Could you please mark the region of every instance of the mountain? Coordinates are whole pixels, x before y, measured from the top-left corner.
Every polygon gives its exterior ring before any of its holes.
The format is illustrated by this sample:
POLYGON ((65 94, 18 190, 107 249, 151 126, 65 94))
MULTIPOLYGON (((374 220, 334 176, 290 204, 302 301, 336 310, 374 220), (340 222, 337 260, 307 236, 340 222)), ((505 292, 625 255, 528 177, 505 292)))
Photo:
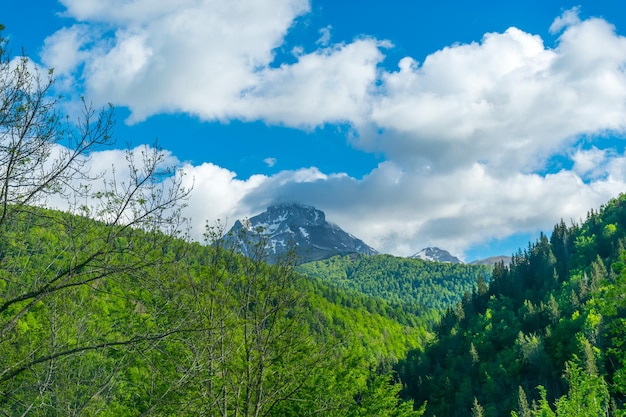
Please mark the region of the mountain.
POLYGON ((463 262, 456 257, 452 255, 447 251, 436 247, 428 247, 421 250, 409 258, 414 259, 420 259, 437 262, 458 264, 463 262))
POLYGON ((266 241, 264 245, 268 253, 269 261, 274 262, 294 248, 300 263, 325 259, 336 255, 355 254, 373 255, 378 252, 359 239, 341 229, 340 227, 326 221, 325 213, 313 207, 294 203, 269 206, 266 211, 246 220, 236 222, 229 232, 229 239, 234 239, 240 252, 246 255, 251 254, 254 248, 262 239, 266 241))
POLYGON ((506 266, 508 266, 511 262, 511 257, 509 256, 505 256, 501 255, 503 256, 495 256, 477 260, 470 262, 470 265, 494 265, 501 262, 506 266))

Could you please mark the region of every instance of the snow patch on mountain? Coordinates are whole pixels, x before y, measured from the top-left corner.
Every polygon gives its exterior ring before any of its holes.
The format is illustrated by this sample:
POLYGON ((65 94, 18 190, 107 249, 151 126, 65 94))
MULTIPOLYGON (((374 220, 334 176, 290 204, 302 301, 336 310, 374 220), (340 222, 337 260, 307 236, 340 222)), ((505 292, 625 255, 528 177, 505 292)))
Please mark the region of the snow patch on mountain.
POLYGON ((424 248, 409 258, 416 259, 422 259, 428 261, 440 262, 445 263, 451 263, 455 264, 464 263, 459 259, 448 252, 448 251, 435 247, 428 247, 424 248))

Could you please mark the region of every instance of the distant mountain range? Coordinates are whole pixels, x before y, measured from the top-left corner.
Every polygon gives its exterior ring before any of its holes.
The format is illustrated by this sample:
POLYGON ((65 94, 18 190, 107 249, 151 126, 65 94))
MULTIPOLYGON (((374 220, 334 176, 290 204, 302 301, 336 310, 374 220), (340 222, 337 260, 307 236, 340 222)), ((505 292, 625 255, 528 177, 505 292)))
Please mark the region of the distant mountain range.
POLYGON ((508 266, 509 265, 511 261, 511 257, 509 256, 495 256, 480 260, 477 260, 470 262, 470 265, 493 265, 501 262, 508 266))
POLYGON ((415 254, 409 257, 415 259, 420 259, 437 262, 458 264, 463 263, 460 259, 452 255, 448 251, 435 247, 426 247, 415 254))
MULTIPOLYGON (((409 257, 413 259, 421 259, 429 261, 456 264, 463 263, 460 259, 452 255, 446 250, 435 247, 428 247, 409 257)), ((469 265, 494 265, 501 262, 505 265, 509 265, 511 260, 511 256, 494 256, 488 258, 476 260, 469 263, 469 265)))
MULTIPOLYGON (((298 257, 298 263, 302 263, 326 259, 336 255, 357 254, 371 255, 379 253, 356 237, 346 232, 338 226, 327 221, 324 212, 314 207, 295 203, 271 205, 266 211, 245 220, 237 220, 227 235, 227 239, 236 245, 238 251, 249 256, 262 240, 269 262, 275 262, 293 249, 298 257)), ((435 247, 426 247, 408 258, 437 262, 457 264, 463 263, 460 259, 452 255, 448 251, 435 247)), ((510 257, 500 256, 470 262, 475 265, 492 265, 503 260, 506 265, 510 262, 510 257)))
POLYGON ((286 254, 292 249, 297 253, 299 263, 303 263, 328 258, 336 255, 355 254, 373 255, 378 252, 366 244, 361 240, 343 230, 338 226, 326 221, 324 212, 313 207, 294 203, 269 206, 266 211, 248 219, 236 222, 229 233, 231 239, 237 239, 236 243, 240 252, 249 256, 262 239, 270 262, 274 262, 286 254), (245 238, 241 239, 242 231, 245 238))

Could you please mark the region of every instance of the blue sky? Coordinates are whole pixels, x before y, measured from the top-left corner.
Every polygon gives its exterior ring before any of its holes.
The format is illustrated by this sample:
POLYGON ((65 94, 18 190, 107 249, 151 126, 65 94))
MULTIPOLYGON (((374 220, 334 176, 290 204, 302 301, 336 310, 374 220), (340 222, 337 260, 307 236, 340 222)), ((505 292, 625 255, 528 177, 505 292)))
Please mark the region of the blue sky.
MULTIPOLYGON (((626 158, 623 145, 626 122, 626 8, 621 1, 439 1, 232 0, 225 2, 194 0, 5 0, 2 17, 14 54, 23 50, 39 67, 55 67, 56 87, 69 111, 81 95, 99 105, 111 102, 117 107, 116 134, 119 146, 158 143, 186 173, 194 188, 186 214, 192 218, 194 235, 201 235, 204 222, 254 216, 272 202, 297 201, 323 209, 329 219, 383 252, 409 256, 426 246, 440 246, 467 260, 514 252, 562 218, 577 220, 626 189, 626 158)), ((105 164, 116 163, 113 153, 94 154, 105 164)))

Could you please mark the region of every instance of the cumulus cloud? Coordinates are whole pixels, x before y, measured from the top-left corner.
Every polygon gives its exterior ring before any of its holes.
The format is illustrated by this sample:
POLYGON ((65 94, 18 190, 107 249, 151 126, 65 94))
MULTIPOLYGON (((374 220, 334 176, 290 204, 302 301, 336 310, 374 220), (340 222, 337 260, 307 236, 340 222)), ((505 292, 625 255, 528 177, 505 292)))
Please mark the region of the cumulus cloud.
POLYGON ((267 181, 267 177, 260 175, 255 175, 245 180, 236 179, 236 173, 211 163, 204 163, 196 166, 185 164, 181 167, 185 174, 182 185, 192 190, 184 215, 192 220, 192 236, 197 239, 201 238, 206 222, 212 223, 219 220, 224 224, 230 226, 238 219, 250 217, 251 207, 243 201, 247 195, 267 181))
POLYGON ((282 45, 289 28, 310 9, 307 0, 276 0, 212 2, 197 0, 152 2, 147 0, 63 0, 68 15, 80 22, 47 38, 43 58, 51 64, 56 63, 61 74, 83 84, 88 97, 128 107, 131 111, 129 122, 137 123, 154 114, 180 111, 207 120, 262 120, 267 123, 309 129, 336 122, 350 126, 354 147, 383 154, 386 161, 360 180, 343 173, 324 173, 313 167, 239 180, 234 172, 210 163, 184 166, 195 183, 188 213, 195 219, 236 218, 257 214, 274 201, 297 200, 326 210, 329 218, 382 251, 408 255, 432 243, 460 254, 471 245, 520 232, 548 228, 560 218, 576 218, 625 189, 626 156, 593 146, 595 136, 623 136, 626 125, 626 41, 609 22, 598 18, 580 19, 578 9, 566 10, 549 28, 558 38, 554 47, 547 47, 541 38, 513 26, 502 33, 488 33, 478 42, 448 46, 419 60, 409 55, 399 61, 396 69, 385 69, 385 49, 394 47, 388 42, 364 36, 347 43, 331 43, 329 28, 323 28, 315 50, 296 47, 289 62, 274 62, 276 48, 282 45), (569 159, 573 168, 546 173, 546 162, 556 155, 569 159))
POLYGON ((567 10, 560 16, 555 19, 549 29, 550 33, 555 34, 559 32, 564 28, 570 26, 580 23, 579 13, 580 11, 580 7, 574 7, 574 8, 567 10))
POLYGON ((61 0, 67 9, 65 16, 75 18, 80 21, 116 23, 123 22, 127 24, 138 23, 155 20, 174 13, 178 10, 191 8, 199 3, 193 0, 162 0, 158 2, 154 2, 150 0, 109 0, 105 1, 93 0, 61 0))
POLYGON ((572 159, 574 163, 572 170, 581 176, 590 176, 593 178, 605 174, 605 163, 608 157, 607 150, 601 150, 595 147, 587 150, 577 149, 572 156, 572 159))
MULTIPOLYGON (((116 204, 96 196, 100 193, 113 192, 117 195, 124 195, 132 188, 135 183, 132 178, 134 173, 137 178, 145 177, 148 171, 152 172, 156 181, 153 185, 163 190, 171 190, 174 178, 171 174, 180 165, 180 161, 170 152, 166 150, 159 150, 147 145, 141 145, 131 149, 112 149, 96 151, 79 155, 75 161, 77 170, 61 193, 48 194, 44 200, 37 202, 47 207, 84 214, 83 208, 87 208, 92 216, 103 221, 109 221, 108 217, 113 215, 110 208, 116 204)), ((46 162, 48 170, 57 170, 59 164, 66 160, 74 152, 62 145, 57 144, 52 146, 46 162)), ((154 190, 146 189, 140 192, 147 199, 153 197, 154 190)), ((132 209, 128 206, 125 213, 132 219, 132 209)), ((138 199, 140 194, 138 193, 133 196, 138 199)))
MULTIPOLYGON (((58 61, 67 55, 81 72, 76 80, 84 79, 86 94, 95 101, 108 102, 129 107, 132 112, 128 122, 139 122, 154 114, 164 112, 186 112, 207 119, 222 119, 230 116, 241 93, 259 81, 255 75, 258 69, 267 67, 274 57, 273 50, 280 45, 284 36, 296 17, 308 11, 309 5, 306 0, 279 0, 211 2, 196 0, 155 2, 143 0, 123 1, 63 0, 67 15, 89 24, 89 33, 83 36, 84 44, 69 41, 67 36, 53 34, 46 42, 46 51, 61 51, 58 61), (89 50, 78 63, 72 59, 77 55, 70 50, 89 50)), ((79 29, 75 26, 65 29, 69 34, 79 29)), ((44 52, 44 58, 54 54, 44 52)))
POLYGON ((69 28, 63 28, 59 30, 45 40, 42 55, 42 59, 49 67, 54 69, 57 73, 66 75, 73 72, 78 65, 85 59, 87 54, 82 48, 85 41, 85 36, 88 36, 88 28, 83 25, 75 25, 69 28))
POLYGON ((613 167, 611 171, 619 174, 585 184, 578 175, 569 171, 562 171, 544 176, 536 174, 523 174, 507 177, 498 176, 479 163, 461 171, 433 176, 425 176, 416 171, 408 171, 391 162, 385 162, 361 180, 342 174, 309 176, 307 181, 297 180, 298 173, 285 172, 268 178, 250 191, 243 200, 252 213, 259 213, 271 202, 286 200, 312 204, 326 211, 328 218, 383 252, 409 255, 428 245, 438 245, 461 255, 473 244, 496 238, 503 238, 520 231, 549 230, 559 218, 578 220, 589 208, 598 206, 621 191, 626 184, 623 174, 624 164, 613 167))
POLYGON ((235 105, 235 115, 245 119, 253 120, 259 118, 271 123, 297 127, 312 128, 329 123, 362 123, 368 111, 372 88, 377 76, 377 64, 382 61, 383 56, 379 48, 386 44, 372 39, 361 39, 349 44, 338 44, 299 56, 297 62, 291 65, 282 65, 278 68, 268 68, 256 74, 259 81, 252 87, 243 92, 241 99, 235 105))
MULTIPOLYGON (((561 218, 576 221, 584 216, 589 208, 598 207, 626 187, 626 155, 618 155, 605 165, 605 172, 596 179, 586 182, 574 172, 565 170, 544 176, 536 174, 519 174, 508 177, 497 176, 478 163, 462 172, 426 177, 416 172, 408 172, 392 162, 384 162, 363 179, 356 179, 343 173, 325 174, 314 168, 305 168, 293 171, 282 171, 271 176, 256 175, 244 180, 237 178, 236 173, 210 163, 182 166, 186 173, 182 185, 194 188, 184 214, 192 220, 192 237, 201 239, 205 223, 220 220, 229 227, 238 220, 259 213, 272 203, 297 201, 315 206, 325 211, 329 219, 383 252, 409 256, 425 246, 436 245, 447 249, 460 256, 473 245, 524 231, 550 230, 553 224, 561 218)), ((114 152, 94 154, 94 166, 105 167, 122 157, 114 152)))
POLYGON ((77 79, 84 78, 87 95, 95 100, 130 107, 130 123, 164 112, 184 112, 208 120, 262 120, 268 123, 310 129, 330 123, 344 123, 353 127, 358 148, 385 153, 389 159, 434 170, 457 169, 480 161, 507 174, 538 169, 550 155, 582 134, 624 130, 626 117, 626 77, 623 70, 626 60, 626 42, 605 19, 580 20, 578 8, 566 11, 553 22, 553 31, 562 31, 555 48, 547 48, 540 37, 513 27, 502 33, 487 33, 480 42, 453 45, 428 55, 422 63, 409 56, 401 59, 395 72, 381 68, 389 42, 363 37, 349 43, 327 44, 328 27, 322 29, 324 45, 311 53, 295 48, 295 63, 274 63, 274 52, 297 17, 310 10, 306 0, 281 0, 210 2, 187 0, 182 8, 169 1, 157 4, 143 0, 106 2, 65 0, 68 14, 91 25, 81 24, 59 31, 47 39, 43 57, 63 74, 82 69, 77 79), (104 38, 102 20, 116 29, 104 38))
POLYGON ((374 102, 371 119, 372 129, 362 128, 362 146, 384 151, 396 161, 404 160, 411 165, 418 163, 435 170, 459 169, 480 161, 503 173, 530 172, 541 167, 547 158, 582 135, 611 131, 620 133, 624 131, 626 117, 626 76, 623 70, 626 59, 626 39, 615 34, 612 26, 600 19, 591 19, 568 28, 561 36, 556 49, 547 49, 539 37, 511 28, 504 32, 487 34, 480 43, 451 46, 429 55, 421 65, 410 58, 401 60, 398 71, 383 74, 382 92, 374 102), (368 132, 381 132, 377 137, 368 132))

